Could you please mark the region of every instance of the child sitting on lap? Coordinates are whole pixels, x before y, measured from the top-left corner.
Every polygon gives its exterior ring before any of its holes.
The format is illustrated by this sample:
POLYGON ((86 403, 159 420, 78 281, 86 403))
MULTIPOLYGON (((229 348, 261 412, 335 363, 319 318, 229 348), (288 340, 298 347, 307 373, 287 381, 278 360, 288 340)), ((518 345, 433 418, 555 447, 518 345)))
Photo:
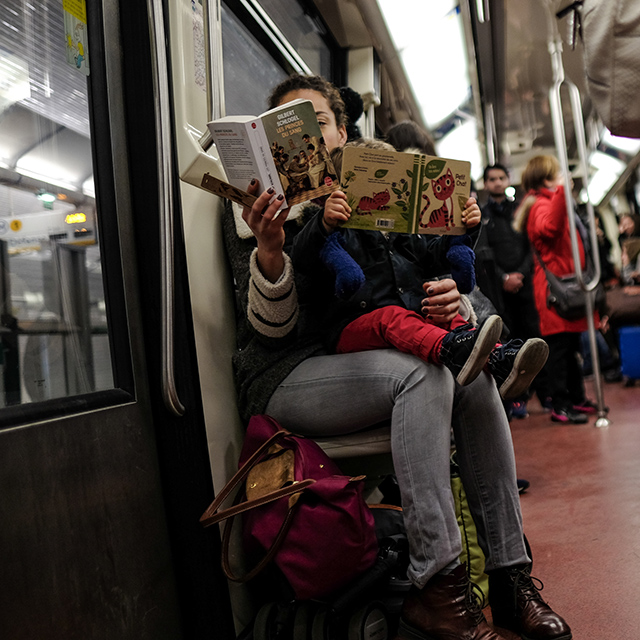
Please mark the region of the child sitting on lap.
MULTIPOLYGON (((350 218, 351 210, 343 191, 335 191, 326 199, 324 207, 296 236, 291 256, 296 270, 312 279, 319 298, 312 302, 323 307, 323 325, 329 347, 338 354, 391 347, 417 356, 427 362, 444 365, 451 370, 459 384, 466 385, 472 382, 487 364, 498 385, 503 398, 518 397, 527 389, 546 361, 549 348, 543 340, 536 338, 527 341, 513 340, 503 345, 496 345, 502 330, 502 321, 497 315, 491 316, 477 329, 458 315, 446 328, 434 324, 429 306, 429 295, 434 292, 431 280, 452 270, 446 257, 451 241, 450 236, 441 236, 346 229, 340 227, 350 218), (326 295, 336 274, 335 262, 327 261, 327 239, 334 231, 340 234, 340 244, 361 269, 364 275, 364 285, 345 299, 326 295)), ((477 227, 482 214, 474 198, 470 198, 462 215, 463 223, 470 229, 477 227)), ((333 163, 339 174, 341 162, 341 148, 332 152, 333 163)), ((355 144, 390 149, 389 145, 378 141, 366 141, 355 144)))

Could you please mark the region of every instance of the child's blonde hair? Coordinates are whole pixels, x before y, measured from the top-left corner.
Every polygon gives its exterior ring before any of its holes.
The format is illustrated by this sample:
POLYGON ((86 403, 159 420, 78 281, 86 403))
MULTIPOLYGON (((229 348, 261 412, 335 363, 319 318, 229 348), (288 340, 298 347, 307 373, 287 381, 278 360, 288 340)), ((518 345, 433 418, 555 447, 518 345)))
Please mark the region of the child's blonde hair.
POLYGON ((522 186, 526 192, 538 190, 544 187, 546 181, 554 181, 560 172, 560 166, 558 161, 553 155, 539 155, 530 159, 521 176, 522 186))
POLYGON ((554 181, 560 172, 560 166, 558 161, 553 155, 539 155, 530 159, 521 176, 521 182, 523 187, 527 193, 526 197, 515 212, 513 227, 517 232, 524 233, 526 230, 526 226, 529 214, 536 201, 536 196, 529 192, 536 191, 544 187, 546 181, 554 181))
MULTIPOLYGON (((345 147, 360 147, 390 151, 396 151, 392 145, 380 140, 372 138, 362 138, 357 140, 346 143, 345 147)), ((330 153, 330 157, 338 176, 341 175, 343 152, 344 147, 335 147, 330 153)))

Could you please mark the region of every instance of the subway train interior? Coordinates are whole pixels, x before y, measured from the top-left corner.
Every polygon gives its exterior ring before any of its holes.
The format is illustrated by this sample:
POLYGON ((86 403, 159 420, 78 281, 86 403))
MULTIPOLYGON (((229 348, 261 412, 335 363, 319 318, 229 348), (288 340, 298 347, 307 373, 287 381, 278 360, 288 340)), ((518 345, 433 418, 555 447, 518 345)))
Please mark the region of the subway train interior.
MULTIPOLYGON (((327 613, 316 607, 288 620, 265 580, 258 587, 228 581, 221 568, 221 527, 202 527, 200 517, 237 468, 245 428, 238 413, 232 363, 235 346, 235 291, 222 238, 223 199, 200 187, 204 174, 225 175, 206 123, 221 116, 263 113, 270 90, 291 73, 317 74, 361 94, 364 110, 357 123, 364 136, 384 139, 390 126, 409 119, 431 133, 438 156, 469 161, 480 206, 487 202, 483 167, 498 162, 509 168, 513 199, 522 199, 521 175, 532 156, 556 155, 586 213, 591 237, 608 239, 607 259, 618 275, 622 258, 618 226, 623 215, 640 213, 640 129, 612 133, 588 79, 588 3, 551 0, 265 0, 1 0, 0 13, 0 635, 3 640, 225 639, 384 640, 395 637, 393 618, 380 609, 360 608, 340 627, 327 624, 327 613)), ((585 339, 585 385, 597 409, 585 424, 555 424, 536 397, 510 422, 518 476, 531 484, 520 497, 526 534, 533 551, 533 574, 544 582, 544 598, 570 623, 575 640, 614 640, 638 638, 637 595, 640 589, 640 490, 638 413, 640 402, 640 286, 617 286, 627 315, 607 326, 607 355, 598 350, 602 327, 591 320, 585 339)), ((372 474, 389 459, 389 435, 373 442, 373 459, 337 460, 349 474, 372 474)), ((638 2, 606 0, 628 16, 629 41, 640 38, 638 2)), ((237 532, 232 539, 232 561, 244 561, 237 532)), ((640 94, 636 67, 635 96, 640 94)))

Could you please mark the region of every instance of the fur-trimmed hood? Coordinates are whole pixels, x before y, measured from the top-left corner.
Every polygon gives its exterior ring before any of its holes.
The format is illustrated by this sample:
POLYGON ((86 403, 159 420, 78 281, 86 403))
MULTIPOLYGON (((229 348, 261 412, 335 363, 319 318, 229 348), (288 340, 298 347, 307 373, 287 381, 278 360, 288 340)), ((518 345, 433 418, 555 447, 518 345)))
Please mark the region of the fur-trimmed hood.
POLYGON ((529 215, 530 212, 537 199, 538 192, 531 190, 526 195, 524 199, 519 206, 514 215, 513 227, 515 231, 526 235, 526 228, 529 215))

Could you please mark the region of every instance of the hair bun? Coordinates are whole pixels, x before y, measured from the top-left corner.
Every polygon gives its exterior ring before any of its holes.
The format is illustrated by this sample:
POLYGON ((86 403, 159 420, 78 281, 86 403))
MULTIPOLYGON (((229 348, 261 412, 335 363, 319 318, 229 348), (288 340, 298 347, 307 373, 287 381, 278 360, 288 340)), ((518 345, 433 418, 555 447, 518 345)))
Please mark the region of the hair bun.
POLYGON ((347 140, 349 141, 361 138, 361 133, 359 128, 356 123, 362 115, 364 110, 364 104, 361 95, 350 87, 341 87, 339 91, 345 105, 345 109, 347 117, 347 122, 346 126, 347 134, 347 140))

